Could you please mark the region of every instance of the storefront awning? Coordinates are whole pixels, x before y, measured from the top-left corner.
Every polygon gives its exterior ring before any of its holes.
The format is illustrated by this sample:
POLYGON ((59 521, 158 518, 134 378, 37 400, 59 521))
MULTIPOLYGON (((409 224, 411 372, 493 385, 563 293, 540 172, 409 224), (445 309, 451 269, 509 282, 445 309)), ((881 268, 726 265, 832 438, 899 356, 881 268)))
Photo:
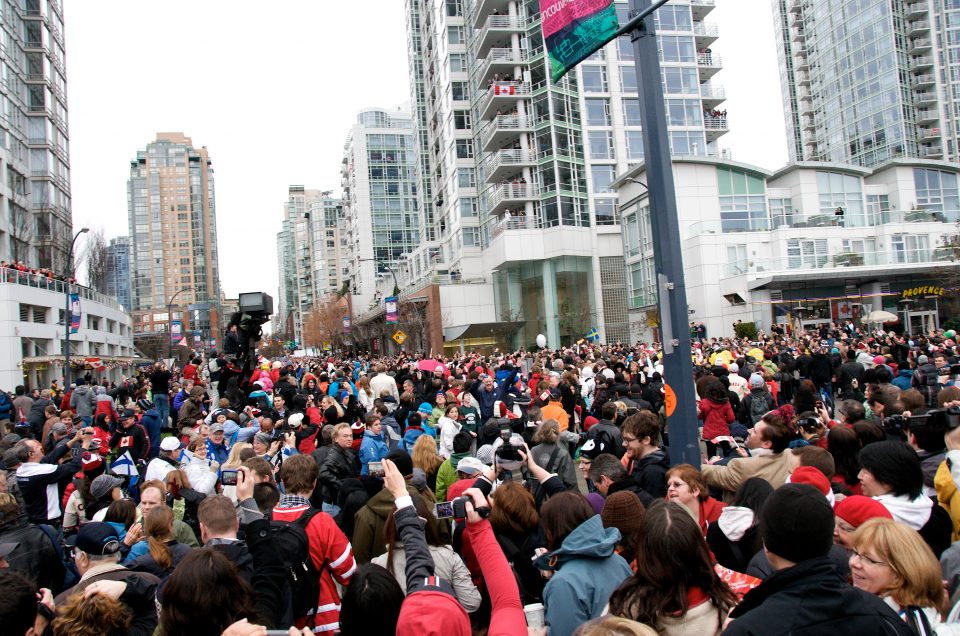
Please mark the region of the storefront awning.
POLYGON ((492 322, 490 323, 475 323, 444 328, 443 331, 444 341, 449 342, 464 339, 478 338, 501 335, 500 336, 513 334, 525 324, 524 322, 492 322))

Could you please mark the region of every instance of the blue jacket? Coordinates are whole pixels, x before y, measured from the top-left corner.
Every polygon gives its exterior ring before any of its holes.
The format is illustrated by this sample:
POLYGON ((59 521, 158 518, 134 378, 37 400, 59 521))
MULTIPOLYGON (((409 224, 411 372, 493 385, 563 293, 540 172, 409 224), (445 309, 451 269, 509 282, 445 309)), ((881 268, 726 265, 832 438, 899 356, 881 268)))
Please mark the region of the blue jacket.
POLYGON ((222 466, 227 460, 229 458, 230 448, 225 440, 223 444, 215 445, 209 437, 206 441, 208 456, 208 461, 216 461, 222 466))
POLYGON ((13 405, 9 396, 6 392, 0 391, 0 420, 9 420, 11 417, 13 405))
POLYGON ((581 624, 599 616, 608 602, 610 595, 622 582, 633 574, 625 560, 614 551, 621 538, 620 532, 614 528, 604 529, 599 515, 594 515, 571 532, 558 549, 541 557, 534 564, 542 570, 555 569, 554 573, 544 588, 543 600, 550 636, 571 636, 581 624), (548 564, 555 556, 558 561, 552 569, 548 564))
POLYGON ((143 413, 141 419, 140 423, 146 431, 150 444, 150 450, 147 457, 151 459, 158 456, 160 451, 161 435, 161 417, 155 406, 143 413))
POLYGON ((189 393, 181 389, 174 397, 172 407, 173 407, 173 411, 178 413, 180 408, 183 404, 189 397, 189 393))
POLYGON ((402 443, 403 450, 405 450, 408 454, 412 454, 413 447, 418 438, 426 433, 422 428, 416 427, 408 427, 403 436, 402 443))
POLYGON ((368 464, 372 461, 379 461, 388 455, 389 451, 388 445, 384 442, 383 433, 379 434, 374 434, 371 430, 367 429, 364 434, 361 444, 359 456, 361 464, 361 475, 368 475, 368 464))
POLYGON ((891 384, 898 387, 903 391, 909 390, 912 386, 912 382, 913 370, 908 368, 901 368, 895 378, 891 382, 891 384))

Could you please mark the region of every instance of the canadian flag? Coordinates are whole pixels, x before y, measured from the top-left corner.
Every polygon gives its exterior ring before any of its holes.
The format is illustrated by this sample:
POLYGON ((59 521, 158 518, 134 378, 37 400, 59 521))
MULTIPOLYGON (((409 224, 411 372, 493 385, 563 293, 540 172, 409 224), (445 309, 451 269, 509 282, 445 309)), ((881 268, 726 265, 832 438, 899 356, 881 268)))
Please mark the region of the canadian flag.
POLYGON ((95 370, 100 370, 105 368, 105 364, 101 360, 100 358, 96 357, 89 357, 85 359, 86 364, 91 366, 95 370))

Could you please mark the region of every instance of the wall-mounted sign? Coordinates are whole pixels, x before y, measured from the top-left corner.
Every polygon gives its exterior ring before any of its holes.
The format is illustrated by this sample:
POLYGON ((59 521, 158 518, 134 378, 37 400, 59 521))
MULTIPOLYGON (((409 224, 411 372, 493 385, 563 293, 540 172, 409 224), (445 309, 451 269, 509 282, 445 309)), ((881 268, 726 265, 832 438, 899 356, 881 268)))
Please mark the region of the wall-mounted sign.
POLYGON ((942 296, 944 292, 943 287, 929 286, 917 286, 917 287, 906 289, 901 292, 902 298, 929 296, 942 296))

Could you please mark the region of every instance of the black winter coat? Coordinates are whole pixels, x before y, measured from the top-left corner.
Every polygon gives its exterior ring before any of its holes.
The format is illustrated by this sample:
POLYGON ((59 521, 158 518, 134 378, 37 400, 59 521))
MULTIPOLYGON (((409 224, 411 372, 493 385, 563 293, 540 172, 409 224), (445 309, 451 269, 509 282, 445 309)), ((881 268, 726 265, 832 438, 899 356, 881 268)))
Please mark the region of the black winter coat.
POLYGON ((336 503, 341 484, 344 479, 356 477, 360 473, 356 453, 351 449, 344 449, 333 443, 320 467, 318 480, 323 501, 329 503, 336 503))
POLYGON ((904 621, 878 597, 851 586, 842 579, 829 558, 821 557, 804 562, 776 573, 745 595, 740 604, 731 611, 730 618, 734 619, 723 633, 726 636, 751 635, 775 636, 779 635, 806 636, 820 635, 869 636, 894 635, 909 636, 913 633, 904 621))
POLYGON ((666 448, 662 448, 635 462, 631 475, 639 484, 642 489, 655 499, 663 499, 666 495, 666 473, 670 466, 669 456, 666 448))

